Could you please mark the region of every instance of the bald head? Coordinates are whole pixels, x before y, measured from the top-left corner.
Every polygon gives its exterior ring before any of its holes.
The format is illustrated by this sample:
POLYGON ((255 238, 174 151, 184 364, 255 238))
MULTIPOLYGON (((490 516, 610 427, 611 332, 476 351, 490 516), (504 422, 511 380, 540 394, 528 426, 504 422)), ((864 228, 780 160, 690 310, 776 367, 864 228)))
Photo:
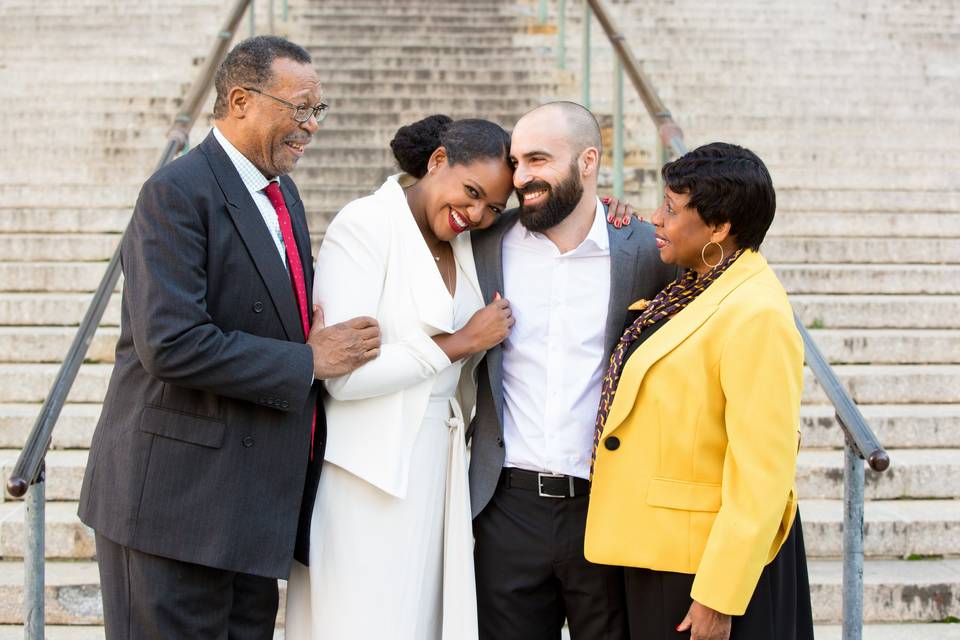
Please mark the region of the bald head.
POLYGON ((602 141, 600 128, 594 115, 586 108, 579 104, 568 101, 557 101, 542 105, 531 110, 518 121, 515 129, 528 126, 532 126, 555 139, 559 138, 568 145, 572 154, 576 157, 586 149, 592 147, 602 154, 602 141))

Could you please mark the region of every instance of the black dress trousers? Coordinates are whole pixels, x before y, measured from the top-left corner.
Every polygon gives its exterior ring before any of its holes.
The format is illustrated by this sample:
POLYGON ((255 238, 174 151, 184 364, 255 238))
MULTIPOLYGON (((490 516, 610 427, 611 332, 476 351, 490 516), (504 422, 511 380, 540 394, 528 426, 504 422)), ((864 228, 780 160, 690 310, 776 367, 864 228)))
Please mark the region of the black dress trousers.
POLYGON ((106 640, 273 640, 278 606, 278 584, 276 579, 222 570, 156 556, 125 547, 97 534, 95 538, 101 580, 106 640))
MULTIPOLYGON (((813 640, 813 623, 806 558, 799 511, 790 533, 775 559, 764 568, 744 615, 733 617, 730 640, 813 640)), ((685 617, 692 603, 690 593, 695 575, 628 568, 624 571, 630 634, 630 640, 682 640, 690 638, 690 632, 678 633, 675 628, 685 617)))
POLYGON ((586 495, 569 498, 540 497, 536 492, 501 484, 488 504, 474 520, 475 554, 480 640, 560 640, 563 623, 567 620, 572 640, 627 640, 627 633, 622 568, 589 563, 584 557, 584 538, 588 499, 586 495))

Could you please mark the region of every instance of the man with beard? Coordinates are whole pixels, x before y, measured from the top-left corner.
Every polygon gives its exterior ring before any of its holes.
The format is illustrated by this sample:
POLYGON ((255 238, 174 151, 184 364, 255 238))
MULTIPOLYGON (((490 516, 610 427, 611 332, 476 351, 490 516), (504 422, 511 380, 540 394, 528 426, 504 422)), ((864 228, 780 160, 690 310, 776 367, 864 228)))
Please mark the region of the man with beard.
POLYGON ((309 300, 313 277, 309 235, 303 205, 288 172, 293 169, 326 113, 320 83, 307 50, 280 38, 262 36, 242 41, 229 53, 216 74, 215 128, 199 146, 156 172, 143 186, 121 249, 124 278, 121 330, 113 373, 90 450, 79 506, 81 520, 95 530, 107 640, 272 639, 278 605, 278 578, 287 578, 294 555, 307 562, 310 520, 325 439, 319 380, 344 375, 379 355, 379 327, 372 318, 358 318, 328 327, 309 300))
POLYGON ((623 640, 627 634, 621 569, 588 563, 582 555, 594 431, 603 374, 613 348, 627 321, 628 305, 640 298, 651 298, 676 277, 676 270, 660 262, 650 224, 607 225, 605 208, 596 195, 602 138, 595 117, 575 102, 555 102, 538 107, 521 118, 513 131, 511 150, 520 208, 505 213, 489 230, 473 234, 473 245, 481 286, 488 301, 498 292, 509 300, 517 323, 505 343, 489 351, 480 369, 476 415, 470 427, 471 447, 470 480, 481 640, 557 640, 566 618, 573 640, 623 640))

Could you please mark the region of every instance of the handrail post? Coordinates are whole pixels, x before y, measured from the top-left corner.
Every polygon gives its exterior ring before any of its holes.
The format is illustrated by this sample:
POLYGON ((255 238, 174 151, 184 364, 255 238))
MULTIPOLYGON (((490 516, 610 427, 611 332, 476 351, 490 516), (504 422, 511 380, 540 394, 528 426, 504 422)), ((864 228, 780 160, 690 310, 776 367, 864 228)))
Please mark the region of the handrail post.
POLYGON ((856 450, 856 445, 847 439, 845 443, 843 553, 842 640, 861 640, 863 619, 863 573, 864 553, 863 546, 865 469, 863 460, 856 450))
POLYGON ((538 22, 542 25, 546 24, 548 17, 548 0, 539 0, 538 17, 538 22))
POLYGON ((591 44, 591 34, 592 12, 589 4, 587 0, 583 0, 582 48, 582 105, 589 110, 590 106, 590 81, 591 52, 590 48, 591 44))
POLYGON ((23 607, 25 640, 44 640, 45 613, 44 608, 45 576, 44 568, 45 556, 45 469, 43 465, 38 476, 31 485, 25 497, 25 511, 24 520, 26 536, 24 543, 24 598, 23 607))
POLYGON ((558 32, 557 63, 559 69, 566 69, 566 0, 559 0, 558 15, 558 32))
POLYGON ((622 199, 624 195, 624 114, 623 73, 622 65, 619 58, 615 57, 614 64, 613 147, 613 193, 616 198, 622 199))
POLYGON ((268 27, 270 35, 274 35, 276 31, 275 28, 275 5, 274 0, 269 0, 268 11, 268 27))
POLYGON ((255 19, 255 8, 256 2, 254 0, 249 3, 249 33, 250 37, 256 36, 255 19))

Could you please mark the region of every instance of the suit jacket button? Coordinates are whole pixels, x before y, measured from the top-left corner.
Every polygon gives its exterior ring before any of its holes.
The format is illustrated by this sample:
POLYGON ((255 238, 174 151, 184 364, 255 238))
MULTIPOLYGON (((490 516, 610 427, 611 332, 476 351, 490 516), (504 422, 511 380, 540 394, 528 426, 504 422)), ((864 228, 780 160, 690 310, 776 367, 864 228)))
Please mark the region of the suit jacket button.
POLYGON ((249 436, 244 436, 241 441, 243 447, 248 448, 254 446, 255 441, 253 437, 249 436))
POLYGON ((615 436, 610 436, 605 439, 604 443, 605 449, 612 451, 617 450, 620 446, 620 440, 615 436))
POLYGON ((256 301, 253 305, 253 310, 255 313, 259 313, 263 311, 264 307, 264 304, 260 301, 256 301))
POLYGON ((503 448, 504 444, 503 439, 502 437, 498 436, 496 441, 498 446, 498 447, 503 448))
POLYGON ((289 406, 289 405, 288 401, 281 401, 280 405, 282 409, 283 408, 288 408, 289 406))

